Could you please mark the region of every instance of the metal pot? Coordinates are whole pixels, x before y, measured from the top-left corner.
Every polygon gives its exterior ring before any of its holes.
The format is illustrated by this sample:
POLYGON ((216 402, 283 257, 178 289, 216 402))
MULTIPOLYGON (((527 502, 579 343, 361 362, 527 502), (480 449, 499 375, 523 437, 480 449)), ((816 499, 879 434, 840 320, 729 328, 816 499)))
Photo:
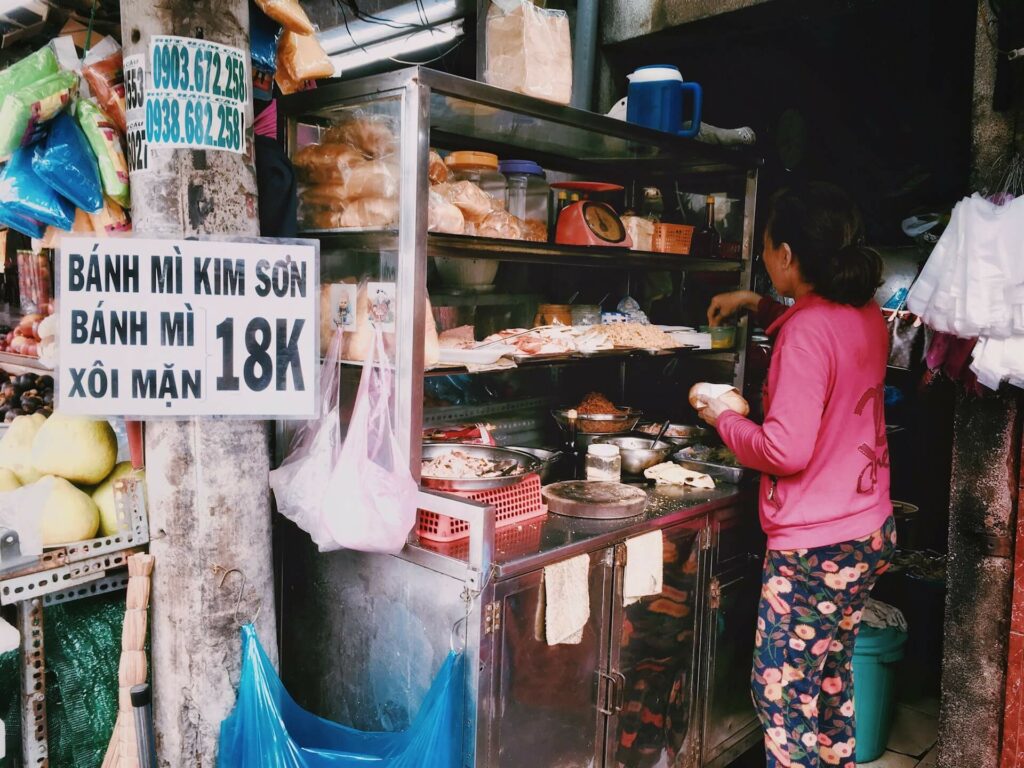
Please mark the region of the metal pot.
POLYGON ((515 464, 509 472, 498 477, 484 478, 456 478, 421 476, 421 484, 425 487, 445 491, 462 491, 469 492, 504 487, 514 484, 540 469, 540 462, 533 456, 509 449, 476 444, 442 443, 424 442, 422 446, 422 459, 426 461, 454 450, 458 450, 468 455, 500 462, 509 461, 515 464))
POLYGON ((659 442, 652 446, 652 437, 623 436, 605 438, 596 442, 615 445, 619 448, 623 473, 636 476, 642 475, 646 469, 666 461, 670 453, 676 450, 676 446, 664 441, 659 442))
POLYGON ((530 455, 537 459, 542 464, 538 473, 543 484, 547 484, 553 480, 558 464, 565 458, 565 454, 560 451, 554 451, 541 448, 537 448, 509 446, 509 449, 530 455))

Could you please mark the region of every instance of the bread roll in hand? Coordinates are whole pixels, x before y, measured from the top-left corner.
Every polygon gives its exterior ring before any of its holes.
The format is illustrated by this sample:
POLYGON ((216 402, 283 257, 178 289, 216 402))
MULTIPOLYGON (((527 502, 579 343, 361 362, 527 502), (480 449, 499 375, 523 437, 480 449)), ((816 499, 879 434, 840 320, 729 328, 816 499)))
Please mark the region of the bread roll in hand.
POLYGON ((748 403, 737 390, 729 385, 713 384, 706 382, 700 382, 693 385, 689 391, 689 401, 692 407, 699 411, 704 407, 704 400, 719 399, 730 409, 738 413, 742 416, 748 416, 750 409, 748 403))

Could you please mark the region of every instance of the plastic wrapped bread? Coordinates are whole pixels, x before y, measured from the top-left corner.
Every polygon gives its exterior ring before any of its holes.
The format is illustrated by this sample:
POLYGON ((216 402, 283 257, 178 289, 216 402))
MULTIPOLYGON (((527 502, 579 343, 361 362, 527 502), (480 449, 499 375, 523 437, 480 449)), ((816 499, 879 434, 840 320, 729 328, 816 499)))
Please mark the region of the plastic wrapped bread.
POLYGON ((437 185, 436 191, 448 201, 461 210, 467 222, 480 223, 486 216, 499 207, 494 199, 473 182, 464 180, 448 185, 437 185))
POLYGON ((370 159, 378 159, 394 154, 397 148, 397 140, 393 122, 389 117, 381 115, 348 115, 338 123, 325 131, 323 139, 324 143, 334 143, 347 144, 357 149, 370 159))
POLYGON ((347 144, 315 144, 304 147, 296 153, 293 161, 301 181, 308 183, 339 183, 344 181, 353 167, 367 162, 360 151, 347 144))
POLYGON ((330 77, 334 76, 334 66, 315 36, 311 34, 298 34, 286 29, 281 35, 278 45, 277 62, 279 70, 283 70, 285 75, 294 81, 304 81, 330 77))
POLYGON ((312 35, 315 31, 308 17, 305 12, 296 0, 255 0, 256 4, 262 12, 288 30, 303 35, 312 35))
POLYGON ((461 210, 432 189, 428 192, 428 231, 452 234, 465 234, 465 220, 461 210))
MULTIPOLYGON (((370 346, 373 342, 374 330, 369 318, 370 310, 370 302, 367 290, 367 285, 364 281, 358 288, 355 318, 356 328, 354 332, 344 334, 341 353, 341 359, 360 363, 365 359, 370 346)), ((437 365, 440 359, 440 350, 438 336, 430 302, 427 297, 424 320, 424 367, 429 368, 437 365)), ((395 351, 395 333, 384 331, 384 344, 386 352, 393 357, 395 351)))
POLYGON ((444 184, 449 180, 449 170, 447 165, 438 153, 430 149, 428 159, 428 178, 431 185, 444 184))
POLYGON ((490 5, 486 23, 486 65, 484 80, 489 84, 534 97, 562 104, 569 104, 572 92, 572 52, 568 17, 563 11, 542 9, 527 0, 498 0, 490 5))

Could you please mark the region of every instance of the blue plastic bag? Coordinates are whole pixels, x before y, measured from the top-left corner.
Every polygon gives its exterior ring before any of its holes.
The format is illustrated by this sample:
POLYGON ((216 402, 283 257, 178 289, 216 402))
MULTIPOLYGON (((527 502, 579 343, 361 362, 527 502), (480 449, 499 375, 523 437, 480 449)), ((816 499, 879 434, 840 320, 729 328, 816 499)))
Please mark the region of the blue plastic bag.
POLYGON ((31 167, 44 182, 75 205, 89 213, 97 213, 103 208, 103 195, 98 164, 84 134, 74 118, 65 112, 53 120, 47 140, 35 147, 31 167))
POLYGON ((347 766, 365 768, 368 764, 382 768, 458 768, 462 755, 462 705, 464 694, 464 655, 450 653, 435 678, 410 728, 400 732, 362 732, 315 716, 299 707, 284 688, 260 644, 252 624, 242 627, 242 674, 235 708, 221 726, 217 768, 337 768, 347 766))
POLYGON ((282 31, 281 25, 264 14, 255 3, 250 0, 250 46, 254 85, 253 96, 267 102, 273 95, 274 76, 277 68, 277 56, 278 40, 282 31))
POLYGON ((35 220, 28 217, 22 216, 10 210, 2 203, 0 203, 0 226, 5 226, 15 230, 29 237, 39 239, 43 238, 45 231, 45 225, 35 220))
POLYGON ((72 229, 75 213, 74 205, 62 197, 36 175, 32 168, 33 149, 29 147, 16 150, 0 175, 0 206, 13 213, 68 231, 72 229))

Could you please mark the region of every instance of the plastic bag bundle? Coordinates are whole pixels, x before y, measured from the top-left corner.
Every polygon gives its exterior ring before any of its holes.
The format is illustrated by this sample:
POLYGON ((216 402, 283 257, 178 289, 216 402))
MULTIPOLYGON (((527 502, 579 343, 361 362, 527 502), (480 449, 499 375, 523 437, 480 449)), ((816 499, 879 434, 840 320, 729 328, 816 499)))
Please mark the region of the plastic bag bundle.
POLYGON ((89 215, 94 232, 99 236, 111 236, 129 233, 131 229, 131 222, 126 210, 113 200, 105 197, 104 204, 97 213, 89 215))
POLYGON ((217 768, 333 768, 375 766, 382 768, 454 768, 462 763, 462 714, 464 694, 464 655, 450 653, 441 666, 410 728, 401 732, 362 732, 315 716, 299 707, 285 689, 260 644, 253 626, 249 624, 242 628, 242 672, 235 709, 222 723, 217 768))
POLYGON ((46 230, 46 225, 34 219, 20 215, 10 210, 2 203, 0 203, 0 226, 7 227, 23 234, 29 237, 38 239, 43 237, 46 230))
POLYGON ((115 124, 93 100, 84 99, 77 102, 76 115, 79 124, 97 160, 104 193, 120 206, 126 208, 130 207, 129 173, 120 135, 115 124))
POLYGON ((569 104, 572 92, 572 51, 568 16, 564 11, 539 8, 528 0, 494 0, 488 12, 486 23, 486 67, 483 80, 492 85, 556 103, 569 104))
POLYGON ((95 213, 103 208, 103 194, 98 165, 85 137, 74 118, 65 113, 55 118, 46 141, 34 147, 32 168, 39 177, 61 195, 86 212, 95 213))
POLYGON ((83 62, 82 73, 88 83, 93 96, 122 133, 127 132, 126 100, 122 52, 120 46, 111 37, 106 37, 101 43, 90 49, 83 62))
POLYGON ((255 3, 250 0, 250 51, 253 71, 254 89, 254 96, 266 100, 272 99, 274 78, 277 68, 278 41, 282 30, 281 25, 263 13, 255 3))
POLYGON ((16 149, 33 143, 41 138, 47 122, 65 109, 77 92, 78 76, 71 72, 58 72, 5 96, 0 107, 0 160, 7 160, 16 149))
POLYGON ((33 149, 24 148, 16 151, 0 174, 0 206, 20 216, 25 217, 65 230, 71 229, 75 216, 75 209, 73 204, 63 198, 37 175, 32 168, 33 149))

